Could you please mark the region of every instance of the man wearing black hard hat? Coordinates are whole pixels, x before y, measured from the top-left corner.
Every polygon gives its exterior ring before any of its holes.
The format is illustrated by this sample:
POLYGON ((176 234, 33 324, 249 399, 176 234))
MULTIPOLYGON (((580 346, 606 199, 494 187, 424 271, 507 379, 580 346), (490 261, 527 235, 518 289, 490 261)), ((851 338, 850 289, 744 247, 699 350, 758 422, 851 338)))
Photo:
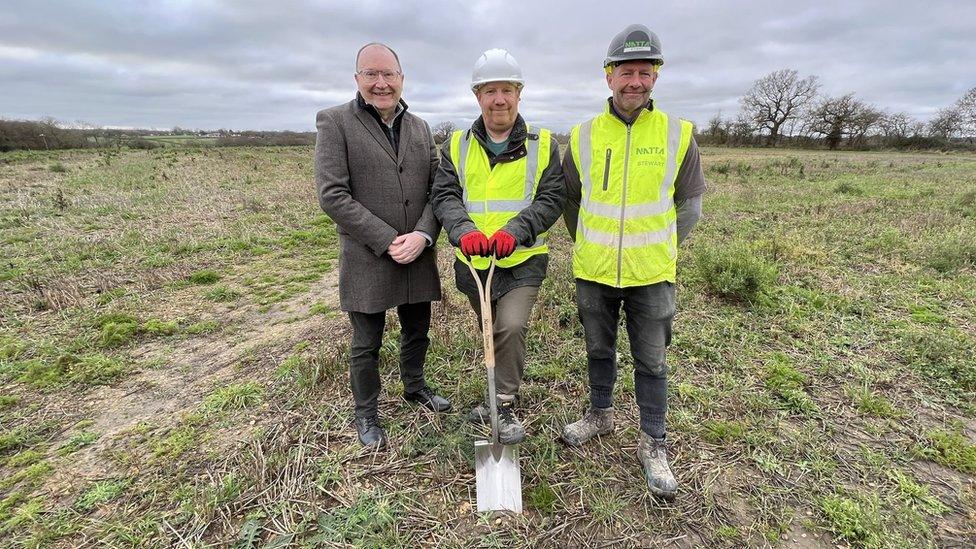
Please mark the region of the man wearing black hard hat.
POLYGON ((636 400, 640 411, 641 432, 637 450, 651 494, 668 499, 676 497, 677 483, 668 463, 666 440, 667 373, 666 350, 671 340, 672 321, 675 311, 676 251, 701 216, 701 196, 706 188, 691 123, 656 109, 650 97, 664 59, 659 38, 644 25, 629 25, 611 41, 604 64, 607 82, 612 94, 603 113, 574 127, 563 163, 568 196, 564 216, 574 242, 573 261, 579 316, 584 329, 587 349, 590 403, 581 420, 565 426, 561 438, 573 446, 614 431, 613 388, 617 373, 616 344, 621 307, 624 312, 633 357, 636 400))

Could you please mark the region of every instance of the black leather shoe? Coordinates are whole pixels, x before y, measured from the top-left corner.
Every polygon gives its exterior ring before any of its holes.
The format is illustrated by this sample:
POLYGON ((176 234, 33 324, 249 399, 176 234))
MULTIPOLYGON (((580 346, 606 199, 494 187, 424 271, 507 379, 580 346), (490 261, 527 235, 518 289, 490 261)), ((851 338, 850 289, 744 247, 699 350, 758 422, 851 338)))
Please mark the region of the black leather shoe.
POLYGON ((411 393, 404 393, 404 398, 408 401, 420 404, 435 412, 441 413, 449 411, 451 407, 450 401, 438 395, 428 387, 425 386, 417 392, 411 393))
POLYGON ((358 435, 359 440, 366 448, 384 448, 386 445, 386 434, 379 422, 378 418, 376 415, 363 418, 356 418, 354 422, 358 435))

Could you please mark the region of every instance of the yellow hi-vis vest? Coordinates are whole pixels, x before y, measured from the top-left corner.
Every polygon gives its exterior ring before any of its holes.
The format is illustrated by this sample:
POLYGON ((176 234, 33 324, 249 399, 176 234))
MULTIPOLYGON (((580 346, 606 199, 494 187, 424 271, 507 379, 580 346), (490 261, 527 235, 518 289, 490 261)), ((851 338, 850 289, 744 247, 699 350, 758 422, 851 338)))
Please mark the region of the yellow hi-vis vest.
MULTIPOLYGON (((537 136, 532 135, 526 125, 527 137, 525 141, 527 155, 510 162, 500 162, 491 167, 487 154, 470 130, 456 131, 452 134, 450 152, 463 192, 463 200, 468 214, 478 229, 490 236, 532 203, 542 174, 549 164, 551 136, 548 130, 539 128, 537 136)), ((497 266, 508 268, 518 265, 535 255, 547 253, 546 233, 541 233, 531 247, 518 246, 512 255, 497 261, 497 266)), ((477 256, 471 258, 474 268, 482 270, 490 266, 490 258, 477 256)), ((459 248, 456 252, 458 258, 465 259, 459 248)))
POLYGON ((630 127, 612 113, 608 105, 604 113, 572 128, 570 144, 581 182, 581 199, 573 256, 574 277, 620 288, 653 284, 664 280, 675 282, 677 250, 676 209, 673 200, 675 179, 691 140, 692 124, 657 110, 643 110, 630 127))

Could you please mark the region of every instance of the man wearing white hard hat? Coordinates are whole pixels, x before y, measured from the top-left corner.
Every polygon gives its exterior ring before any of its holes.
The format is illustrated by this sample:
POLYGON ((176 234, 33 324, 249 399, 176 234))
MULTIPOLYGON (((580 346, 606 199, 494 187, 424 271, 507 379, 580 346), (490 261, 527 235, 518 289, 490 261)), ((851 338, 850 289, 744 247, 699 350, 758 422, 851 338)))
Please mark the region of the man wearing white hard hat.
MULTIPOLYGON (((476 284, 465 262, 469 259, 484 279, 493 254, 497 260, 490 296, 494 321, 495 377, 499 415, 499 440, 504 444, 516 444, 524 438, 525 430, 514 411, 525 363, 525 336, 529 315, 547 271, 548 257, 546 232, 559 217, 565 201, 565 191, 557 144, 548 130, 527 125, 517 110, 524 82, 521 68, 512 55, 503 49, 492 49, 483 53, 475 65, 470 86, 482 110, 470 129, 457 131, 442 146, 441 161, 432 188, 432 201, 436 217, 441 221, 451 243, 456 247, 455 278, 458 289, 466 295, 480 318, 481 314, 476 284)), ((489 407, 482 402, 470 412, 471 421, 486 423, 489 419, 489 407)))

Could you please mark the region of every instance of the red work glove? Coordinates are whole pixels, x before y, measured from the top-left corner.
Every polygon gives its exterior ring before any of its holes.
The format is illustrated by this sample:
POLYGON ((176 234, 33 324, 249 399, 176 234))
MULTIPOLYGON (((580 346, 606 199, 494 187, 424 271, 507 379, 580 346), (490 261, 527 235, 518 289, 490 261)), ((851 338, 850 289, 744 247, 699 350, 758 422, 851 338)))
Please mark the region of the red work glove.
POLYGON ((477 230, 473 230, 463 235, 460 239, 460 248, 463 254, 468 257, 475 256, 490 256, 490 250, 489 242, 485 234, 477 230))
POLYGON ((516 240, 511 234, 503 230, 498 230, 493 234, 489 240, 489 247, 494 250, 495 255, 498 259, 502 259, 512 255, 516 247, 516 240))

